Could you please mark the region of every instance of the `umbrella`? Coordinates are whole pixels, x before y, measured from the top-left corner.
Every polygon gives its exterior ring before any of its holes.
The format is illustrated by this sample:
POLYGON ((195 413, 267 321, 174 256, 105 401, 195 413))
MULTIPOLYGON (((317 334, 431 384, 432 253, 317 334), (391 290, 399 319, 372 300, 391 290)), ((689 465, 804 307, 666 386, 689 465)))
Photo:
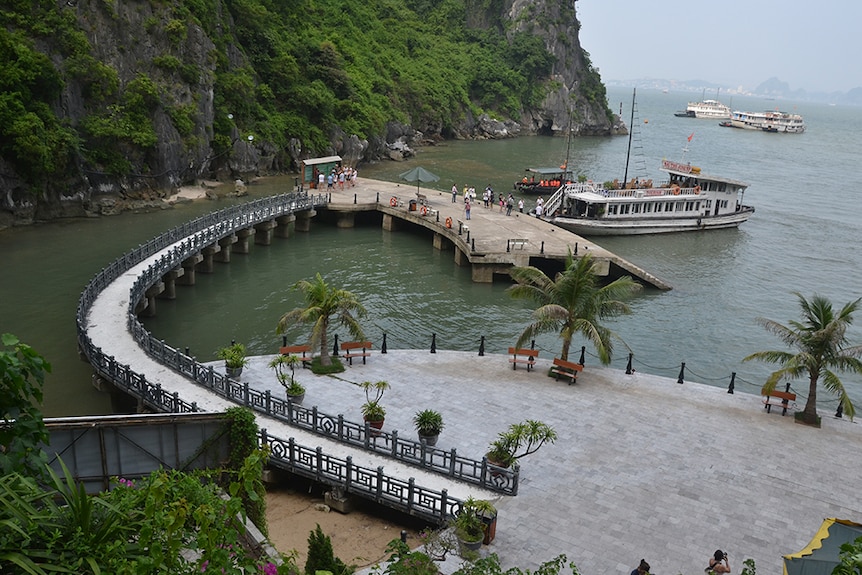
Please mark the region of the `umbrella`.
POLYGON ((419 190, 419 186, 420 182, 427 182, 438 181, 440 178, 436 175, 421 167, 418 166, 410 170, 399 175, 400 179, 411 182, 416 180, 417 186, 417 193, 419 190))
POLYGON ((853 541, 862 535, 862 525, 845 520, 831 518, 823 521, 822 525, 815 536, 806 548, 797 553, 784 556, 784 575, 830 575, 839 562, 838 558, 841 544, 853 541))

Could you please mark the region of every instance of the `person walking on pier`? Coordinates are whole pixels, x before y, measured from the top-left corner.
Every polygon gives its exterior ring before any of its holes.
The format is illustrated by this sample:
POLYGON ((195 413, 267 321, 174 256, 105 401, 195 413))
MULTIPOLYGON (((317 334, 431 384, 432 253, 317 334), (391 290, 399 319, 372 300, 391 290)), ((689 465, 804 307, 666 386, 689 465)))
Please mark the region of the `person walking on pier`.
POLYGON ((458 191, 456 184, 453 184, 451 192, 452 192, 452 203, 457 203, 457 199, 458 191))
POLYGON ((518 208, 520 213, 524 213, 524 202, 523 198, 520 198, 518 201, 518 208))
POLYGON ((470 214, 471 216, 471 202, 469 197, 467 197, 465 201, 465 217, 466 221, 471 219, 470 214))

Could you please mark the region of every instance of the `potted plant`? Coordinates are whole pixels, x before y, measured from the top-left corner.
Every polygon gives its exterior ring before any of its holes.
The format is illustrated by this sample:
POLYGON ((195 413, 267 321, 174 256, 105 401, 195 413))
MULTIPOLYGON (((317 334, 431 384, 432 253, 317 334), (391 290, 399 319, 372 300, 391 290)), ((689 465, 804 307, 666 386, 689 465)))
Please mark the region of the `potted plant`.
POLYGON ((381 429, 383 425, 385 416, 385 409, 379 403, 385 391, 390 389, 390 385, 384 381, 380 381, 374 382, 366 381, 359 384, 365 392, 366 397, 366 401, 361 408, 364 420, 368 422, 370 426, 376 429, 381 429))
POLYGON ((419 438, 420 442, 430 446, 435 446, 438 438, 444 426, 442 415, 440 412, 430 409, 426 409, 416 413, 413 419, 419 438))
POLYGON ((305 387, 295 380, 295 365, 301 361, 297 355, 290 354, 288 355, 280 355, 276 357, 269 363, 269 367, 273 369, 279 382, 285 389, 287 400, 297 405, 301 405, 306 391, 305 387), (285 372, 289 367, 290 373, 285 372))
POLYGON ((217 352, 217 357, 224 360, 226 373, 227 377, 236 379, 240 377, 243 368, 248 362, 246 355, 246 349, 244 345, 240 343, 233 343, 229 346, 220 348, 217 352))
POLYGON ((453 525, 456 536, 461 544, 463 548, 473 551, 477 550, 481 547, 485 534, 485 523, 482 518, 482 511, 486 504, 490 506, 490 503, 474 499, 473 497, 468 497, 463 503, 460 511, 453 521, 453 525))
POLYGON ((549 426, 542 422, 534 420, 527 420, 521 423, 512 424, 505 432, 501 432, 495 440, 490 445, 486 457, 491 464, 500 467, 506 468, 516 463, 517 460, 535 452, 546 443, 554 443, 557 438, 556 432, 549 426))

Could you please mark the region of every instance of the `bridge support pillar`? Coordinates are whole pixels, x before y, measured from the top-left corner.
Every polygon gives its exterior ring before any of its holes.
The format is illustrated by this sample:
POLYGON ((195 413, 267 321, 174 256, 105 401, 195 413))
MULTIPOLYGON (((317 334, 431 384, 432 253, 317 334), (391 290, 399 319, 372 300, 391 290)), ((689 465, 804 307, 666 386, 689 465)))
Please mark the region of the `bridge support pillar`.
POLYGON ((441 234, 435 233, 432 240, 434 248, 438 250, 444 250, 446 243, 445 245, 446 238, 441 234))
POLYGON ((177 282, 181 285, 195 285, 196 278, 195 277, 195 266, 204 258, 200 253, 193 255, 183 261, 181 265, 184 271, 182 275, 177 278, 177 282))
POLYGON ((214 256, 221 251, 221 247, 218 243, 214 243, 205 247, 201 250, 202 260, 196 267, 196 270, 202 273, 213 273, 214 269, 214 256))
POLYGON ((218 243, 221 249, 215 256, 218 261, 224 263, 230 263, 233 244, 237 243, 238 239, 235 234, 231 234, 218 240, 218 243))
POLYGON ((147 289, 142 299, 137 304, 135 308, 135 313, 147 317, 154 317, 156 314, 156 299, 159 294, 164 291, 164 282, 158 281, 147 289))
POLYGON ((256 231, 255 238, 255 244, 262 245, 271 245, 274 232, 274 230, 278 224, 273 220, 257 223, 254 227, 256 231))
POLYGON ((306 210, 296 213, 295 230, 298 232, 309 232, 311 225, 311 220, 316 214, 316 210, 310 209, 312 210, 306 210))
POLYGON ((392 214, 383 213, 382 224, 382 228, 387 231, 396 231, 398 228, 397 224, 398 220, 391 215, 392 214))
POLYGON ((469 265, 469 261, 467 256, 456 244, 454 252, 454 261, 456 265, 460 266, 464 266, 469 265))
POLYGON ((474 283, 493 283, 493 276, 496 266, 492 264, 473 263, 471 270, 471 278, 474 283))
POLYGON ((185 270, 181 266, 167 272, 162 278, 162 282, 164 283, 164 290, 158 297, 161 299, 166 299, 171 300, 176 299, 176 280, 183 275, 185 270))
POLYGON ((355 226, 355 214, 352 212, 343 212, 338 214, 337 223, 336 222, 337 227, 345 229, 352 228, 355 226))
POLYGON ((275 219, 278 227, 274 230, 277 237, 286 238, 292 237, 295 233, 295 227, 296 217, 293 213, 288 215, 282 216, 275 219))
POLYGON ((252 227, 236 231, 237 241, 233 246, 232 251, 235 253, 248 254, 250 251, 250 238, 255 235, 256 231, 254 227, 252 227))

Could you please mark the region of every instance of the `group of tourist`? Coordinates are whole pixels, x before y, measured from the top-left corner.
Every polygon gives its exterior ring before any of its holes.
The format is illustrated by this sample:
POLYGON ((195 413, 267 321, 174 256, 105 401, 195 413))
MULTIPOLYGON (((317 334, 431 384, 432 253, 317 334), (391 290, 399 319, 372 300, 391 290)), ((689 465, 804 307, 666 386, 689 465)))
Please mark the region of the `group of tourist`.
MULTIPOLYGON (((708 566, 703 570, 707 573, 718 575, 722 575, 730 573, 729 561, 727 553, 721 550, 716 550, 712 556, 708 559, 708 566)), ((650 565, 642 558, 639 565, 632 571, 630 575, 649 575, 650 565)))
MULTIPOLYGON (((505 209, 507 216, 510 216, 516 204, 520 213, 524 213, 525 202, 523 198, 515 199, 511 192, 507 196, 500 192, 498 201, 501 213, 505 209)), ((475 187, 465 185, 463 189, 463 198, 465 209, 465 219, 469 220, 472 204, 476 202, 477 195, 475 187)), ((495 204, 495 192, 489 184, 482 193, 482 201, 486 209, 492 209, 495 204)), ((457 203, 459 192, 457 185, 453 184, 451 191, 452 197, 452 203, 457 203)), ((542 198, 539 197, 537 203, 537 209, 541 210, 542 198)))
POLYGON ((329 174, 322 172, 317 172, 317 189, 322 190, 325 186, 328 191, 334 191, 336 184, 340 190, 344 190, 345 184, 349 187, 354 187, 357 179, 358 173, 355 168, 338 165, 332 168, 329 174))

